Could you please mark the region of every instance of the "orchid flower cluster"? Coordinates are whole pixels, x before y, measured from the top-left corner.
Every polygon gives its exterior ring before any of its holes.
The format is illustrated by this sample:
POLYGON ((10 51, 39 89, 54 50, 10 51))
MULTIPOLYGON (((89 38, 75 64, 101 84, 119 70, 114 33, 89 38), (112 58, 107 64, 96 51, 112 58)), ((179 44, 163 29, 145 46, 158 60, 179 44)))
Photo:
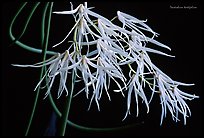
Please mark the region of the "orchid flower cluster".
POLYGON ((110 82, 116 84, 117 88, 113 92, 120 92, 123 96, 127 98, 127 110, 123 120, 126 119, 131 109, 132 97, 134 97, 137 111, 136 116, 139 116, 139 102, 142 101, 146 107, 147 113, 150 111, 149 106, 154 95, 159 96, 162 110, 161 115, 161 124, 169 111, 174 121, 180 121, 179 114, 183 115, 184 124, 186 124, 186 117, 190 117, 191 113, 190 109, 185 100, 191 100, 195 98, 199 98, 198 96, 186 93, 182 91, 177 87, 182 86, 190 86, 195 84, 188 84, 176 81, 171 78, 159 69, 152 61, 148 53, 153 53, 170 57, 175 57, 158 50, 157 47, 171 50, 169 47, 159 42, 155 39, 159 34, 154 31, 146 24, 147 20, 140 20, 132 16, 120 11, 117 11, 117 19, 121 22, 121 26, 115 24, 110 20, 92 11, 92 8, 88 8, 86 3, 80 5, 74 9, 71 3, 71 11, 57 11, 52 13, 57 14, 65 14, 72 15, 75 21, 74 25, 63 40, 52 47, 59 46, 69 38, 70 34, 74 33, 74 37, 70 45, 64 53, 60 53, 43 62, 32 65, 16 65, 14 66, 29 67, 38 67, 47 66, 49 67, 44 76, 37 85, 36 88, 40 87, 40 85, 47 76, 48 80, 48 89, 45 95, 46 98, 51 90, 56 77, 56 76, 60 76, 59 88, 57 93, 58 98, 65 92, 67 96, 69 92, 66 84, 68 80, 67 77, 71 70, 76 74, 77 81, 83 81, 84 85, 83 89, 76 93, 75 96, 83 92, 90 101, 89 110, 94 101, 97 105, 98 110, 100 110, 100 106, 99 102, 103 93, 107 95, 108 99, 111 100, 109 88, 110 88, 110 82), (129 73, 125 74, 122 67, 128 68, 129 73), (152 43, 156 47, 152 48, 148 47, 148 43, 152 43), (149 92, 146 92, 146 86, 150 89, 149 92), (144 34, 150 34, 148 36, 144 34))

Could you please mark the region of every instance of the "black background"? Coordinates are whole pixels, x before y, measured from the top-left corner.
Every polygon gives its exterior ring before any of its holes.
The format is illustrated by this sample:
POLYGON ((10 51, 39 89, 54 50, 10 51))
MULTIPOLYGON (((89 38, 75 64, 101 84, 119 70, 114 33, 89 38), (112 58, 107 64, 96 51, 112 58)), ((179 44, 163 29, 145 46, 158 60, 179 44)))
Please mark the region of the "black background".
MULTIPOLYGON (((156 1, 142 1, 134 2, 128 1, 114 2, 95 2, 91 1, 87 6, 96 7, 92 10, 110 19, 114 17, 119 10, 134 16, 142 20, 148 19, 147 24, 154 30, 160 34, 157 40, 171 47, 172 51, 163 51, 176 56, 176 58, 169 58, 158 55, 150 54, 152 61, 173 79, 188 83, 195 83, 195 86, 189 87, 182 87, 181 89, 189 93, 199 95, 201 99, 197 99, 187 102, 192 112, 192 116, 187 119, 187 125, 183 126, 183 121, 177 123, 173 122, 170 115, 165 118, 162 126, 159 125, 160 121, 161 108, 159 104, 159 99, 155 98, 150 106, 150 111, 148 115, 143 104, 140 108, 140 113, 138 118, 135 117, 134 110, 132 115, 127 118, 124 122, 121 121, 125 114, 126 108, 126 100, 119 93, 111 93, 112 100, 110 103, 105 95, 100 102, 101 110, 99 113, 94 103, 91 110, 87 112, 89 102, 83 94, 82 94, 72 100, 71 111, 69 118, 74 122, 85 126, 106 127, 111 127, 137 123, 135 127, 118 131, 108 132, 94 132, 82 131, 68 126, 67 135, 72 136, 140 136, 153 135, 157 136, 162 135, 180 136, 190 135, 194 136, 202 134, 202 75, 202 16, 201 12, 202 8, 201 3, 194 1, 170 1, 166 2, 156 1), (175 6, 179 7, 188 6, 196 7, 193 9, 188 9, 184 8, 174 9, 175 6)), ((2 131, 4 136, 20 136, 24 135, 32 109, 35 93, 33 90, 39 79, 40 68, 20 68, 11 66, 11 64, 31 64, 41 61, 42 57, 38 54, 27 51, 15 45, 9 46, 12 42, 9 37, 8 32, 8 28, 12 18, 22 3, 10 2, 4 2, 1 6, 1 29, 2 33, 1 54, 1 91, 2 131)), ((44 92, 40 93, 40 101, 37 106, 37 111, 34 118, 29 135, 43 135, 48 123, 52 110, 48 99, 43 100, 44 92)), ((66 34, 70 28, 69 24, 73 24, 72 17, 64 15, 53 15, 52 18, 50 39, 49 44, 50 47, 60 41, 66 34)), ((41 4, 33 18, 28 30, 22 38, 21 41, 34 47, 40 47, 40 20, 42 8, 44 4, 41 4)), ((28 14, 25 10, 20 16, 14 26, 13 34, 17 35, 22 30, 24 22, 28 14)), ((54 11, 69 10, 70 6, 69 2, 61 3, 55 2, 53 9, 54 11)), ((63 52, 66 48, 66 43, 52 50, 63 52)), ((62 96, 59 100, 55 100, 60 106, 66 96, 62 96)), ((33 5, 31 2, 26 8, 29 11, 33 5)), ((78 6, 79 3, 73 3, 74 7, 78 6)))

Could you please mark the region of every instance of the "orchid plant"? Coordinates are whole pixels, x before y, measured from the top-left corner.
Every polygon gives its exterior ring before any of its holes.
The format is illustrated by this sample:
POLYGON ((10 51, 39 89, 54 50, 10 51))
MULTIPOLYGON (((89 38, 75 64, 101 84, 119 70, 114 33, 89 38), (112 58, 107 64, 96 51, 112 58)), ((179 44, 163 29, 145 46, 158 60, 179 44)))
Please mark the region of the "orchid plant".
MULTIPOLYGON (((83 4, 79 4, 75 9, 71 2, 71 10, 65 11, 52 11, 53 3, 48 3, 45 8, 42 20, 43 26, 45 26, 45 16, 48 12, 49 17, 47 27, 47 32, 42 39, 42 43, 46 49, 36 49, 22 43, 19 40, 21 36, 19 38, 15 38, 12 33, 12 27, 17 17, 26 4, 24 4, 16 15, 11 24, 10 31, 10 35, 13 41, 20 46, 28 50, 39 53, 44 53, 43 61, 32 65, 26 65, 12 64, 13 66, 20 67, 42 68, 41 72, 41 76, 39 81, 35 88, 38 96, 41 88, 47 89, 44 98, 49 97, 54 108, 62 120, 62 126, 60 135, 65 135, 66 127, 67 123, 70 123, 68 119, 69 111, 72 98, 80 94, 85 94, 90 103, 88 109, 89 110, 94 101, 95 102, 99 111, 100 111, 100 100, 103 94, 111 101, 110 93, 119 92, 126 100, 127 109, 121 121, 126 119, 131 112, 131 108, 136 108, 136 116, 139 116, 139 102, 141 102, 145 105, 147 113, 151 111, 150 106, 152 99, 156 96, 160 97, 161 115, 160 126, 169 112, 175 122, 182 120, 186 125, 186 118, 191 116, 191 111, 185 100, 191 100, 195 98, 199 98, 199 96, 187 93, 179 89, 179 86, 190 86, 195 85, 181 82, 174 80, 157 67, 151 59, 148 53, 152 53, 173 58, 175 57, 156 49, 161 48, 171 50, 169 47, 157 41, 156 38, 159 34, 153 30, 146 24, 147 20, 141 20, 126 13, 121 11, 117 11, 117 14, 113 20, 110 20, 95 12, 92 7, 88 7, 87 2, 83 4), (47 50, 49 37, 51 15, 56 14, 60 16, 67 15, 73 16, 74 24, 71 30, 67 30, 67 35, 58 43, 51 47, 59 47, 64 43, 69 41, 67 48, 63 53, 56 52, 47 50), (61 113, 57 108, 52 99, 51 93, 57 95, 58 100, 62 96, 67 96, 66 110, 61 113), (74 84, 82 81, 84 85, 82 89, 78 91, 74 91, 74 84), (60 79, 58 86, 58 90, 52 88, 57 77, 58 75, 60 79), (110 83, 113 83, 117 86, 114 91, 109 91, 110 83), (117 19, 118 19, 121 24, 120 26, 112 22, 117 19), (131 107, 131 102, 135 102, 136 107, 131 107), (42 87, 42 82, 46 82, 46 87, 42 87), (154 44, 153 48, 148 46, 149 43, 154 44), (53 56, 50 58, 45 58, 48 54, 53 56), (73 75, 71 79, 67 78, 69 74, 73 75), (128 72, 123 71, 123 68, 127 68, 128 72), (133 96, 136 101, 131 101, 133 96), (73 39, 69 38, 73 34, 73 39), (71 81, 71 85, 66 84, 71 81)), ((36 103, 35 103, 27 131, 26 132, 27 136, 32 120, 35 111, 36 103)), ((30 18, 39 4, 37 3, 30 15, 30 18)), ((26 26, 30 20, 28 19, 26 26)), ((36 102, 38 98, 36 95, 36 102)))

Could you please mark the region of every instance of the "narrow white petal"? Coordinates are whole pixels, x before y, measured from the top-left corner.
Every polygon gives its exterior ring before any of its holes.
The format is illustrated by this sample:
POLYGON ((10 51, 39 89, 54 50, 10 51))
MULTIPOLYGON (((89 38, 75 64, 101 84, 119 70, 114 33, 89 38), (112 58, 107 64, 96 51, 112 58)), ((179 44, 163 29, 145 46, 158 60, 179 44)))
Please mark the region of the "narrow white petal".
POLYGON ((74 29, 78 24, 80 21, 80 17, 75 24, 66 36, 62 41, 54 45, 53 47, 55 47, 63 43, 68 37, 74 29))
POLYGON ((77 12, 82 5, 80 4, 76 9, 68 11, 58 11, 52 13, 59 14, 73 14, 77 12))
POLYGON ((71 65, 67 67, 62 68, 57 71, 61 72, 59 71, 64 71, 75 68, 81 63, 81 60, 78 61, 78 62, 71 65))

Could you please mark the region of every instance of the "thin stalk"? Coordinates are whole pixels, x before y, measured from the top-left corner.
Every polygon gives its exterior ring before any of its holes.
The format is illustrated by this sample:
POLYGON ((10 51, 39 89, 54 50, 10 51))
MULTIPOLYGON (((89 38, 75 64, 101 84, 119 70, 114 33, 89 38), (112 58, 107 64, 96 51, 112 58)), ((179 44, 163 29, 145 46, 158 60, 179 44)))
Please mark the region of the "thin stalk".
POLYGON ((65 103, 65 109, 62 111, 64 111, 61 118, 59 133, 59 136, 64 136, 66 131, 67 121, 70 109, 72 98, 74 87, 75 83, 76 75, 73 69, 72 72, 72 80, 70 90, 70 92, 69 97, 68 95, 65 103))
MULTIPOLYGON (((69 125, 77 129, 79 129, 85 131, 93 131, 98 132, 113 131, 118 131, 124 129, 132 128, 143 124, 143 122, 139 123, 135 123, 130 125, 126 125, 119 127, 114 127, 100 128, 96 128, 90 127, 79 125, 73 122, 68 119, 66 121, 68 125, 69 125)), ((56 114, 60 117, 62 116, 62 113, 60 112, 53 99, 51 93, 49 95, 49 99, 54 110, 56 114)))
MULTIPOLYGON (((52 11, 53 3, 51 3, 49 16, 48 17, 48 21, 47 30, 46 39, 42 38, 43 42, 44 40, 46 41, 41 43, 44 44, 43 57, 43 61, 45 61, 46 57, 46 53, 48 44, 49 34, 50 29, 51 15, 52 11)), ((35 100, 34 103, 32 112, 30 118, 26 131, 25 136, 27 136, 29 132, 31 124, 32 124, 33 117, 36 109, 37 104, 40 91, 40 87, 38 87, 36 94, 35 100)), ((41 69, 40 77, 40 81, 42 79, 44 72, 44 65, 41 69)), ((49 5, 49 4, 50 3, 46 4, 45 9, 44 7, 44 12, 46 12, 49 5)), ((43 25, 44 24, 45 16, 47 14, 43 14, 42 21, 43 25)), ((44 31, 41 32, 44 33, 44 31)), ((44 35, 41 36, 44 37, 44 35)))
MULTIPOLYGON (((25 32, 32 16, 34 12, 40 3, 39 2, 35 5, 31 11, 31 12, 28 17, 27 22, 26 20, 25 26, 22 32, 18 38, 15 38, 12 33, 12 31, 13 25, 16 20, 16 19, 19 15, 25 6, 26 6, 27 2, 25 2, 18 11, 11 22, 9 29, 9 35, 12 41, 15 41, 12 43, 14 43, 23 48, 29 51, 37 53, 42 53, 42 49, 39 49, 31 47, 30 46, 23 43, 17 40, 21 39, 20 38, 25 32)), ((46 51, 46 54, 53 55, 57 54, 55 53, 57 52, 50 51, 46 51)))
MULTIPOLYGON (((34 13, 38 6, 39 6, 40 2, 36 3, 32 10, 31 11, 31 12, 27 19, 23 29, 20 35, 15 39, 13 43, 14 43, 22 37, 25 32, 30 21, 34 13)), ((28 2, 24 3, 27 4, 27 3, 28 2)), ((12 24, 14 23, 13 21, 12 24)), ((23 7, 24 7, 24 6, 23 5, 23 7)), ((17 16, 16 15, 16 17, 17 17, 17 16)), ((15 21, 15 20, 14 19, 14 21, 15 21)))

